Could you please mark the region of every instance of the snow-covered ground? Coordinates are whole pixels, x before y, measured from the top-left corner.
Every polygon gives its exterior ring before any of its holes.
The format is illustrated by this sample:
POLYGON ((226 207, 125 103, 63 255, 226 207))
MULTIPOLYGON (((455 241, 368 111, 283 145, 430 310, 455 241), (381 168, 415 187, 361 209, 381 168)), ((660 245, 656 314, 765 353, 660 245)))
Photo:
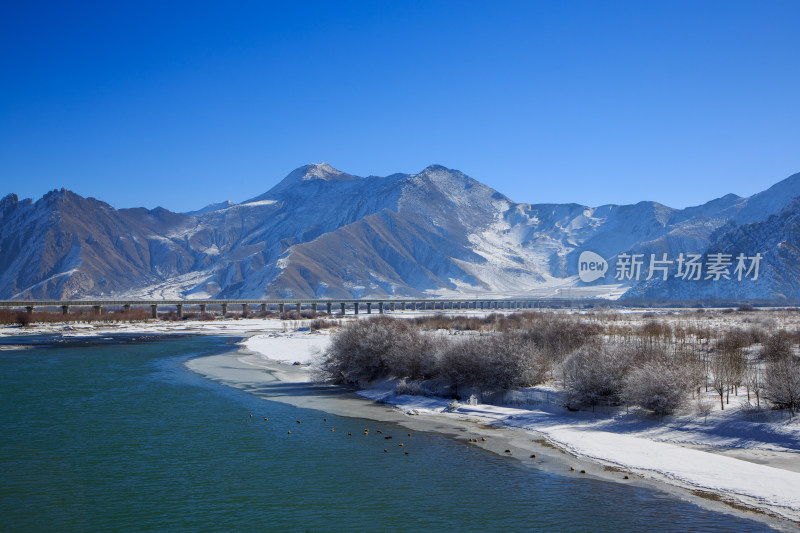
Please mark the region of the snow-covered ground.
POLYGON ((277 331, 267 334, 254 335, 241 344, 249 350, 269 359, 283 362, 309 364, 314 356, 322 353, 326 348, 330 340, 330 330, 321 330, 313 332, 301 328, 298 330, 285 332, 277 331))

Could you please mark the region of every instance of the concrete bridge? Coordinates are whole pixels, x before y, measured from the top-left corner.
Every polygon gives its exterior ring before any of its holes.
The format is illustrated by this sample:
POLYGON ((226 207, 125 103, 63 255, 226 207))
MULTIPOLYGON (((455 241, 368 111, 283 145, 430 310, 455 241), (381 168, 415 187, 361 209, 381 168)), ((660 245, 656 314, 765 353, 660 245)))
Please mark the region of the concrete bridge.
MULTIPOLYGON (((72 307, 92 307, 98 314, 106 307, 117 307, 127 311, 134 307, 150 307, 152 318, 157 318, 160 307, 174 309, 181 318, 186 307, 198 309, 201 313, 212 312, 218 309, 224 317, 232 307, 240 310, 242 316, 247 316, 251 306, 263 312, 273 309, 280 313, 293 310, 300 312, 303 308, 316 312, 322 310, 332 315, 335 309, 343 315, 349 310, 356 315, 363 310, 369 315, 375 310, 381 314, 388 311, 425 310, 463 310, 468 309, 489 310, 500 309, 509 310, 533 308, 555 303, 556 300, 530 299, 235 299, 161 300, 87 299, 85 300, 0 300, 0 308, 23 308, 30 314, 37 308, 60 308, 63 314, 68 315, 72 307)), ((567 300, 558 300, 562 304, 567 300)))

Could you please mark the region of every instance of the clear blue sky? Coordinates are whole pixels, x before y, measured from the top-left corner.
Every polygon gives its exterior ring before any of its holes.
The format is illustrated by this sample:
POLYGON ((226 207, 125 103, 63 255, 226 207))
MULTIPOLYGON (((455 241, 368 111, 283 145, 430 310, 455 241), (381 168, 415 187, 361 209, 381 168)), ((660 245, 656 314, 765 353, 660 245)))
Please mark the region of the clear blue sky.
POLYGON ((4 2, 0 8, 0 196, 12 192, 34 198, 61 186, 121 207, 160 205, 181 212, 226 199, 241 201, 267 191, 295 167, 323 160, 342 170, 359 175, 417 172, 433 162, 461 170, 519 202, 576 202, 591 205, 655 200, 676 207, 699 204, 729 192, 751 195, 800 170, 800 1, 681 1, 367 2, 166 1, 4 2))

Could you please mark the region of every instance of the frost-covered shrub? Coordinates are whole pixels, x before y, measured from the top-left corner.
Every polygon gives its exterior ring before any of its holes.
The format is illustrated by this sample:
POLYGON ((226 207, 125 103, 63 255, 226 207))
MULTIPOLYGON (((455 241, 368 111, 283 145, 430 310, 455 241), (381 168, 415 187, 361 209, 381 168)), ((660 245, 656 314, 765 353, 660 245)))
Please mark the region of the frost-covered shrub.
POLYGON ((626 401, 652 411, 659 415, 671 413, 683 405, 690 392, 695 385, 695 381, 692 368, 668 356, 663 356, 648 361, 630 371, 625 379, 621 397, 626 401))
MULTIPOLYGON (((477 336, 454 337, 422 329, 412 321, 379 317, 354 322, 334 334, 329 348, 316 362, 317 378, 324 381, 363 385, 380 378, 395 378, 419 381, 446 383, 448 387, 472 387, 483 392, 500 391, 515 387, 530 386, 541 383, 547 378, 552 366, 551 360, 528 331, 508 327, 504 332, 477 336)), ((580 334, 571 336, 571 344, 586 337, 580 334)))
POLYGON ((377 379, 394 377, 398 378, 425 379, 434 375, 438 357, 439 343, 436 337, 419 330, 405 320, 397 320, 386 317, 380 317, 371 319, 355 321, 335 333, 327 350, 316 363, 317 378, 335 383, 358 384, 363 385, 377 379))
POLYGON ((425 396, 428 392, 419 381, 408 381, 405 379, 401 379, 397 384, 395 388, 395 394, 400 395, 425 396))
POLYGON ((478 384, 484 373, 484 361, 490 354, 490 350, 486 349, 488 343, 481 337, 467 337, 462 339, 451 341, 444 349, 440 357, 438 370, 441 375, 445 377, 451 386, 472 385, 478 384))
POLYGON ((800 405, 800 360, 793 356, 788 355, 772 359, 767 362, 764 379, 764 396, 770 400, 774 405, 780 408, 788 408, 792 414, 800 405))
POLYGON ((482 358, 481 373, 472 384, 479 385, 488 390, 503 390, 523 386, 530 386, 543 382, 546 376, 549 366, 539 348, 524 334, 514 330, 510 330, 500 334, 482 338, 482 358))
POLYGON ((620 401, 626 375, 635 356, 634 351, 631 346, 590 344, 582 347, 575 351, 565 362, 563 366, 563 377, 564 387, 568 394, 569 403, 596 405, 602 402, 615 404, 620 401))
POLYGON ((412 380, 422 380, 436 377, 439 354, 446 341, 434 333, 422 331, 418 328, 404 320, 389 319, 387 326, 391 339, 391 344, 387 351, 383 354, 390 376, 400 378, 408 378, 412 380))
POLYGON ((451 342, 443 351, 439 360, 439 373, 447 379, 452 386, 474 386, 486 391, 505 390, 513 387, 530 386, 543 382, 549 370, 550 366, 540 349, 525 335, 513 330, 500 334, 478 337, 469 337, 451 342))
POLYGON ((323 355, 319 363, 319 370, 333 383, 362 384, 388 375, 389 370, 386 361, 385 354, 391 349, 391 327, 387 321, 379 320, 362 320, 349 325, 336 333, 332 338, 329 348, 323 355))

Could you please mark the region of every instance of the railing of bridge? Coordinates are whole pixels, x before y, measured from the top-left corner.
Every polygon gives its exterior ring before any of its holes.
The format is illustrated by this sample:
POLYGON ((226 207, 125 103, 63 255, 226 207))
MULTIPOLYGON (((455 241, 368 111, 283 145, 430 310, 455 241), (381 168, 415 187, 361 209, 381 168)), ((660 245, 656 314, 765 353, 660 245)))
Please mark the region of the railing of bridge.
POLYGON ((35 309, 58 307, 67 315, 72 307, 92 307, 99 310, 109 307, 120 307, 127 309, 137 306, 146 306, 151 308, 153 318, 157 317, 158 307, 174 307, 181 317, 185 306, 199 307, 202 312, 206 312, 210 306, 220 306, 223 315, 227 313, 231 306, 241 306, 242 314, 247 315, 250 306, 260 306, 262 311, 267 311, 271 305, 282 313, 293 306, 298 312, 305 306, 317 312, 321 306, 330 314, 335 310, 345 314, 348 309, 357 315, 363 307, 369 315, 375 307, 378 312, 417 309, 425 310, 492 309, 516 309, 533 308, 564 301, 563 299, 547 298, 484 299, 478 298, 462 299, 430 299, 369 298, 365 299, 90 299, 68 300, 0 300, 0 308, 24 308, 31 314, 35 309))

